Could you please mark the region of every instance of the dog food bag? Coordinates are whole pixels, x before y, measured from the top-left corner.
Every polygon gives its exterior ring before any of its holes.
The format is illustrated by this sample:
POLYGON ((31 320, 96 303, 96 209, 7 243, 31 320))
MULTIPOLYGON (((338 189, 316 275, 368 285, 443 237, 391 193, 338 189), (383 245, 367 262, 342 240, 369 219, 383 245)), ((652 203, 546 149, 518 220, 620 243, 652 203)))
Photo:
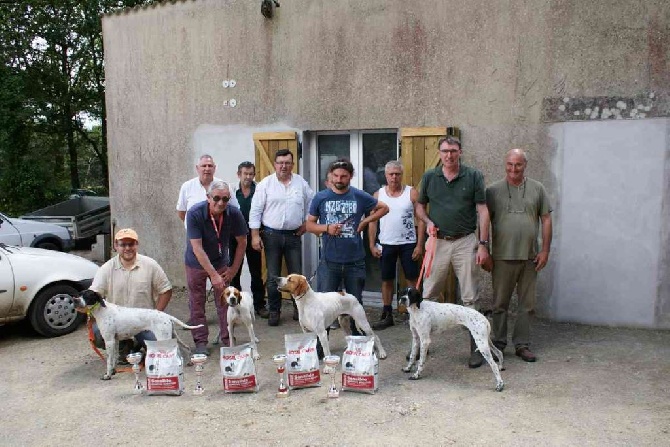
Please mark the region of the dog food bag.
POLYGON ((156 341, 146 341, 147 350, 146 351, 145 368, 147 379, 146 395, 181 395, 184 391, 184 383, 183 362, 176 339, 156 341))
POLYGON ((347 347, 342 357, 342 390, 352 391, 373 394, 378 390, 378 359, 374 349, 374 341, 373 337, 367 336, 346 336, 347 347))
POLYGON ((252 392, 258 392, 259 386, 255 364, 252 353, 252 349, 251 344, 248 343, 233 347, 220 347, 220 365, 222 376, 224 392, 227 393, 252 392))
POLYGON ((285 334, 285 343, 287 360, 286 369, 288 376, 288 385, 290 389, 320 386, 320 376, 319 361, 316 348, 317 344, 317 336, 313 333, 303 333, 299 334, 285 334))

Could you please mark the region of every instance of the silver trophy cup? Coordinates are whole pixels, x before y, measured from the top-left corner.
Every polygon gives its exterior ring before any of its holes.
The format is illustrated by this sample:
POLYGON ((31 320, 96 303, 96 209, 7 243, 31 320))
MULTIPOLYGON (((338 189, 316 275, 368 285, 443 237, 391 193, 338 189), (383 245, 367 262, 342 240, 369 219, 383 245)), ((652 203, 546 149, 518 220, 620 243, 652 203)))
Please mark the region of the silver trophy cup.
POLYGON ((135 375, 135 379, 134 392, 136 394, 142 394, 143 390, 143 386, 139 378, 140 368, 140 364, 142 360, 142 352, 135 352, 127 355, 126 360, 132 365, 132 369, 135 375))
POLYGON ((274 356, 273 357, 273 362, 275 363, 279 377, 279 386, 275 397, 285 397, 289 395, 289 390, 286 384, 285 380, 285 376, 287 356, 284 354, 279 354, 274 356))
POLYGON ((331 374, 331 383, 327 395, 330 398, 339 398, 339 391, 336 385, 336 372, 337 366, 340 361, 340 357, 336 355, 332 355, 324 357, 324 374, 331 374))
POLYGON ((204 369, 204 365, 207 360, 207 355, 203 354, 193 354, 190 359, 194 366, 195 366, 195 370, 197 378, 197 382, 195 388, 193 392, 196 395, 200 395, 204 393, 204 389, 201 382, 202 373, 204 369))

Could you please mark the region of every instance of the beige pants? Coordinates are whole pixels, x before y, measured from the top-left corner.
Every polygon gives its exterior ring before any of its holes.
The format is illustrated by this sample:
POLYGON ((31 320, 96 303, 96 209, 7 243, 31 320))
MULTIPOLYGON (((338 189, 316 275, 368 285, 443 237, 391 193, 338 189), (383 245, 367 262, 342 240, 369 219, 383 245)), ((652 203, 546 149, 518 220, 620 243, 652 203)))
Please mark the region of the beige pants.
POLYGON ((438 239, 436 243, 436 247, 430 276, 424 280, 423 296, 430 299, 435 299, 443 292, 449 269, 450 264, 452 264, 459 283, 461 299, 464 306, 475 308, 478 297, 476 269, 476 252, 478 245, 477 236, 473 233, 465 237, 454 241, 438 239))

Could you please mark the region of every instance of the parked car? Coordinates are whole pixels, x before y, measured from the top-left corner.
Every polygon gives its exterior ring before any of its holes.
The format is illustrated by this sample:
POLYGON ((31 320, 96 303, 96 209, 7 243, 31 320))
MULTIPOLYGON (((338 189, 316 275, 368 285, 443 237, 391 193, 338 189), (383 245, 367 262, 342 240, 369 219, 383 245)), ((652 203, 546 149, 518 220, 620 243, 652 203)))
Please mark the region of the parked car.
POLYGON ((0 243, 0 325, 25 318, 29 319, 31 326, 40 334, 47 337, 60 336, 74 331, 85 318, 84 314, 76 312, 72 298, 90 286, 98 266, 92 262, 75 255, 35 248, 10 246, 0 243))
POLYGON ((8 217, 0 212, 0 242, 9 245, 41 248, 49 250, 68 251, 73 248, 74 242, 67 228, 54 224, 8 217))

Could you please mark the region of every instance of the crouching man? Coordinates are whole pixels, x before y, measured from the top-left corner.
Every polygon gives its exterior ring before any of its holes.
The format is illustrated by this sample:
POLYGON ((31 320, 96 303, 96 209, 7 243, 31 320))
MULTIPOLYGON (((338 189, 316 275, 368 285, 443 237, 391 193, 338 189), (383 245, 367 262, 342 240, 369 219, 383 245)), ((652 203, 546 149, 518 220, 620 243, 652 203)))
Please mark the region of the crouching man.
MULTIPOLYGON (((138 253, 139 240, 136 232, 129 228, 118 231, 114 238, 114 249, 118 254, 102 265, 97 272, 90 289, 98 293, 109 302, 126 307, 156 309, 164 312, 172 296, 172 286, 165 273, 155 260, 151 258, 138 253)), ((143 331, 135 335, 134 340, 122 340, 119 344, 119 364, 128 364, 126 357, 130 352, 138 350, 145 346, 145 340, 157 340, 151 331, 143 331)), ((95 322, 93 328, 95 338, 94 342, 96 347, 104 350, 105 344, 95 322)))

